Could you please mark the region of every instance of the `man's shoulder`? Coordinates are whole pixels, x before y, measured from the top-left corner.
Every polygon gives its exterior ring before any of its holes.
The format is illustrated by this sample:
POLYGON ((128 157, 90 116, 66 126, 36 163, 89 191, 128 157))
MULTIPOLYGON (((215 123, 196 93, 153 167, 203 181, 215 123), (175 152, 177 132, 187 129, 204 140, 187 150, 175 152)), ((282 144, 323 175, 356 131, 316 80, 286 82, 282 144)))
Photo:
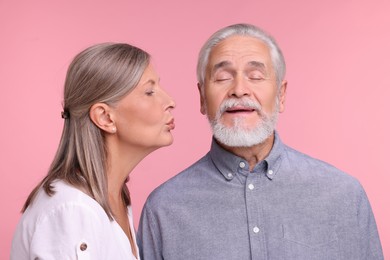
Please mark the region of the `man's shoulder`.
POLYGON ((285 145, 285 154, 286 166, 293 171, 300 174, 304 177, 311 178, 316 178, 320 181, 322 180, 326 181, 336 182, 349 185, 358 189, 360 189, 360 183, 355 177, 333 165, 332 164, 299 151, 295 149, 285 145))
POLYGON ((167 203, 169 201, 181 196, 180 194, 187 193, 190 186, 193 187, 196 182, 200 181, 200 173, 206 171, 204 170, 209 169, 210 163, 212 163, 208 152, 207 154, 191 165, 155 188, 148 197, 147 202, 149 204, 167 203))

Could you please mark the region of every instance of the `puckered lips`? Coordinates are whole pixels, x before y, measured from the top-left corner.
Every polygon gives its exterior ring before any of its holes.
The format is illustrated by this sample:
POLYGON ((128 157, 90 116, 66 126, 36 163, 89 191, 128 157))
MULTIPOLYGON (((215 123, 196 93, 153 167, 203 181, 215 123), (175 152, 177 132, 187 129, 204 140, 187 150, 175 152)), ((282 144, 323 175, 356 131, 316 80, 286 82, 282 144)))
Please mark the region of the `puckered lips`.
POLYGON ((171 119, 166 125, 168 126, 168 130, 173 130, 175 127, 174 119, 171 119))

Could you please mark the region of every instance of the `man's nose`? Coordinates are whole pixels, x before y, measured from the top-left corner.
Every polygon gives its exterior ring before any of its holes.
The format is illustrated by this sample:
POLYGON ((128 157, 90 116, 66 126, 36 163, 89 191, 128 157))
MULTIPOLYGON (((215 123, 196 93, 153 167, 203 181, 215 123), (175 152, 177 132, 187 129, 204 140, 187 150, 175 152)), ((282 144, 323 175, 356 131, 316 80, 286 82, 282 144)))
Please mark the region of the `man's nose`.
POLYGON ((250 95, 250 89, 248 85, 248 82, 244 79, 246 78, 239 76, 241 77, 236 77, 233 81, 230 89, 228 94, 229 94, 230 97, 242 98, 241 97, 250 95))

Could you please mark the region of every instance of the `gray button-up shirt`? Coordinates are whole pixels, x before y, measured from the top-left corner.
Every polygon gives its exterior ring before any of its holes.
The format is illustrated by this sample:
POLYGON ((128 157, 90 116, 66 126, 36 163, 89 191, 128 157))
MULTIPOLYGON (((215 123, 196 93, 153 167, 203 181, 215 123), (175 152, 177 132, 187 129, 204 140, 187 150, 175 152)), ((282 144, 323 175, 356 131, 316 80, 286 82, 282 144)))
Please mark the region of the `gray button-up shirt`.
POLYGON ((257 164, 252 172, 249 171, 248 162, 223 149, 213 140, 210 152, 197 162, 153 191, 145 204, 141 218, 138 234, 141 256, 143 260, 158 259, 235 259, 239 260, 254 259, 311 259, 349 259, 353 260, 384 259, 373 214, 364 190, 357 180, 326 163, 312 158, 290 148, 283 144, 276 133, 274 144, 268 157, 257 164))

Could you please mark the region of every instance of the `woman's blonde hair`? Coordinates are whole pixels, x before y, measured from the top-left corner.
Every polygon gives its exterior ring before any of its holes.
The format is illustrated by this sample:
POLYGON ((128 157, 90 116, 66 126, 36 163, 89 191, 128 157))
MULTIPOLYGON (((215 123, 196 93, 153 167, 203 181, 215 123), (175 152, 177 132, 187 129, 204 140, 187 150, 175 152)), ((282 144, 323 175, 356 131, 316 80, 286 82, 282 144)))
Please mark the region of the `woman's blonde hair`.
MULTIPOLYGON (((89 47, 74 58, 68 69, 64 86, 63 115, 65 122, 59 146, 47 175, 35 188, 30 194, 23 207, 22 212, 32 203, 40 187, 51 197, 55 192, 52 185, 53 181, 60 179, 75 187, 80 189, 87 193, 101 205, 112 221, 112 212, 108 203, 106 166, 107 160, 107 153, 104 134, 91 120, 89 114, 91 106, 96 103, 102 102, 112 106, 134 89, 150 61, 150 55, 144 51, 128 44, 118 43, 104 43, 89 47)), ((122 196, 126 204, 130 206, 130 195, 125 182, 122 189, 122 196)))

